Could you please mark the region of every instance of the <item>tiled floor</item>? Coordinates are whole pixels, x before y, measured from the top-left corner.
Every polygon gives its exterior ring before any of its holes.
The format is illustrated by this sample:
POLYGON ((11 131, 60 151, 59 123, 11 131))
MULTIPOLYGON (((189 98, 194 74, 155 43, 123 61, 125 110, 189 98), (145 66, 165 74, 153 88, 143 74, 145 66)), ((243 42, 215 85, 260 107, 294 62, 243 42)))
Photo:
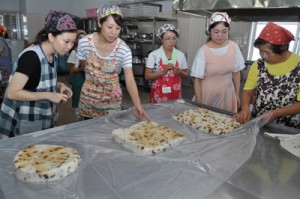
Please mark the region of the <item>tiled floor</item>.
MULTIPOLYGON (((58 126, 76 122, 76 120, 74 110, 71 105, 71 100, 68 100, 68 102, 60 104, 58 104, 59 119, 57 124, 58 126)), ((144 89, 146 88, 139 87, 139 93, 141 100, 142 104, 150 103, 149 102, 150 96, 149 98, 150 93, 149 89, 144 89)), ((123 101, 122 106, 127 107, 127 108, 132 106, 131 98, 130 97, 124 85, 123 88, 123 101)), ((65 83, 66 85, 70 86, 68 76, 58 76, 58 81, 61 82, 65 83)))

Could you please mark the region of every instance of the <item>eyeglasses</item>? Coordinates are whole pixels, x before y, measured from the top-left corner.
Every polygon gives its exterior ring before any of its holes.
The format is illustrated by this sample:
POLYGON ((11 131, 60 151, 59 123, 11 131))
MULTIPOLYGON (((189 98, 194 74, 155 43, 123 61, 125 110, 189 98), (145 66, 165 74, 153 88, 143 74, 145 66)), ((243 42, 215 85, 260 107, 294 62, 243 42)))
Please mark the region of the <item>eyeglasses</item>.
POLYGON ((162 39, 165 39, 163 40, 170 41, 176 41, 177 39, 177 37, 167 37, 162 39))

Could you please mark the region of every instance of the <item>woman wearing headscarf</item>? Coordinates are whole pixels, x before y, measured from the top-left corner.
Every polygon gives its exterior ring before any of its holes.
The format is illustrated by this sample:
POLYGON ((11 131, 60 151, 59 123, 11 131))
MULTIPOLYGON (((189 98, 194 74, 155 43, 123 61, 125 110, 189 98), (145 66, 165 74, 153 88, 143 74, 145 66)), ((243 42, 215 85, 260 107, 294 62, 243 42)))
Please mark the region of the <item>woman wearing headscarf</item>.
POLYGON ((80 60, 81 66, 85 68, 85 80, 81 92, 79 106, 79 112, 85 119, 105 116, 112 112, 121 110, 122 96, 122 92, 119 80, 119 75, 123 69, 125 77, 126 86, 129 94, 133 102, 134 108, 134 113, 137 118, 145 117, 148 119, 147 115, 141 104, 136 83, 134 77, 132 69, 132 54, 130 48, 118 37, 120 33, 123 21, 122 13, 119 7, 111 4, 106 4, 97 10, 98 25, 101 30, 86 36, 79 41, 77 55, 80 60))
POLYGON ((251 116, 256 117, 265 113, 272 113, 269 122, 275 121, 276 123, 300 129, 300 69, 300 56, 295 54, 289 50, 289 44, 294 38, 293 34, 286 29, 272 22, 268 22, 261 32, 257 39, 255 40, 254 45, 259 51, 261 58, 253 63, 250 69, 242 95, 242 102, 241 111, 234 116, 239 122, 244 123, 250 120, 251 116), (250 110, 250 105, 254 100, 253 111, 250 110))
POLYGON ((211 18, 209 20, 209 29, 208 27, 209 37, 207 43, 202 46, 198 51, 194 60, 191 71, 191 76, 194 77, 194 89, 196 102, 232 112, 236 113, 240 103, 239 91, 240 93, 240 80, 241 82, 240 72, 245 66, 245 62, 241 52, 237 44, 229 39, 228 40, 231 20, 226 12, 217 12, 212 14, 211 18))
POLYGON ((56 103, 67 101, 72 95, 72 91, 64 84, 57 81, 57 72, 58 54, 62 55, 68 53, 76 41, 77 30, 74 16, 62 11, 51 10, 48 14, 45 20, 45 27, 38 34, 33 44, 21 52, 14 66, 10 82, 9 82, 1 108, 0 132, 6 137, 11 137, 53 127, 57 118, 56 103))
POLYGON ((151 85, 150 100, 151 103, 158 103, 176 99, 182 98, 182 91, 181 78, 188 76, 187 64, 185 56, 182 52, 175 48, 177 40, 179 34, 174 25, 170 24, 165 24, 158 29, 157 37, 161 40, 162 44, 160 48, 150 53, 148 57, 146 65, 145 78, 146 80, 150 80, 152 81, 151 85))

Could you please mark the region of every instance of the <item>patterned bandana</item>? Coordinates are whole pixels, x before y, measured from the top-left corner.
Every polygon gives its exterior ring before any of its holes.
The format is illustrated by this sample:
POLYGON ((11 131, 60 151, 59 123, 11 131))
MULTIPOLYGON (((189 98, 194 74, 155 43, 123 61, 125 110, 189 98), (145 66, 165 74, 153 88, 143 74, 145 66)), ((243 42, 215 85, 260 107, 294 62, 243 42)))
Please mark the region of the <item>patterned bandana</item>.
POLYGON ((216 12, 214 13, 213 13, 209 21, 209 26, 216 22, 221 22, 219 21, 227 22, 229 25, 231 21, 231 19, 226 12, 216 12))
POLYGON ((258 38, 260 38, 272 44, 277 45, 287 44, 291 41, 295 39, 293 34, 291 32, 284 28, 272 22, 268 22, 261 32, 258 38))
POLYGON ((101 8, 97 9, 97 15, 98 19, 101 19, 112 14, 116 14, 121 16, 123 18, 122 12, 120 8, 118 6, 110 4, 106 4, 101 8))
POLYGON ((165 24, 159 28, 156 36, 160 39, 161 39, 161 36, 166 32, 170 30, 172 30, 176 32, 178 35, 179 31, 179 30, 176 29, 174 25, 170 24, 165 24))
POLYGON ((48 13, 48 14, 45 20, 45 29, 49 32, 53 32, 72 31, 76 31, 77 29, 75 21, 76 17, 75 16, 62 11, 52 10, 48 13))

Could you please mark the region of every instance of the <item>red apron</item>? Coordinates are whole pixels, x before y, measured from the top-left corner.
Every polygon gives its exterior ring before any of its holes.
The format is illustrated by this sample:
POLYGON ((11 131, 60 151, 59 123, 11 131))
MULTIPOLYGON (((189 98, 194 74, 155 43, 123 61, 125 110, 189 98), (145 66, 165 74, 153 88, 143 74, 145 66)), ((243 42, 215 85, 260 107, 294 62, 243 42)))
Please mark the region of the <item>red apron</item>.
MULTIPOLYGON (((150 102, 152 103, 156 103, 165 102, 171 100, 182 98, 182 91, 181 80, 179 76, 180 75, 174 75, 173 70, 169 70, 166 75, 164 75, 161 77, 157 79, 152 81, 150 96, 150 102)), ((164 67, 167 66, 162 63, 162 59, 160 59, 160 62, 159 71, 163 71, 164 67)), ((176 61, 175 67, 179 68, 178 61, 176 61)))

